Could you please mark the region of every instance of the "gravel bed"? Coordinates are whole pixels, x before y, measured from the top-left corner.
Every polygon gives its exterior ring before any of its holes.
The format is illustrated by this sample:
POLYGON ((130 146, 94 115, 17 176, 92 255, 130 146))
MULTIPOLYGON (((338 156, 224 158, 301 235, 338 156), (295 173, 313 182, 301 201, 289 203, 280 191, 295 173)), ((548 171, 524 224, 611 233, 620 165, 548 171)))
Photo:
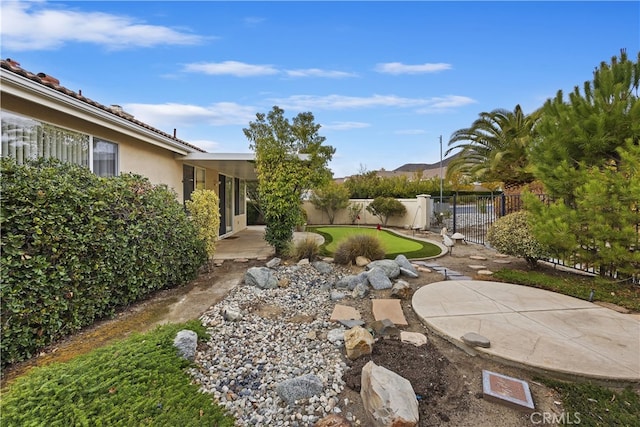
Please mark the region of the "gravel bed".
MULTIPOLYGON (((349 273, 335 265, 329 274, 321 274, 311 265, 282 266, 272 269, 281 285, 277 288, 264 290, 243 284, 236 286, 225 299, 208 310, 200 319, 212 336, 205 346, 199 346, 195 360, 197 368, 191 369, 191 374, 204 392, 212 393, 216 400, 236 418, 238 426, 312 426, 317 420, 331 413, 341 413, 341 402, 338 396, 345 386, 342 377, 347 368, 341 342, 334 344, 327 339, 327 333, 339 326, 328 320, 336 302, 330 301, 330 291, 337 279, 349 273), (322 380, 324 387, 322 394, 288 404, 277 394, 276 387, 281 382, 307 374, 314 374, 322 380), (238 321, 225 320, 224 310, 238 311, 243 315, 238 321)), ((355 421, 350 413, 341 414, 355 421)))

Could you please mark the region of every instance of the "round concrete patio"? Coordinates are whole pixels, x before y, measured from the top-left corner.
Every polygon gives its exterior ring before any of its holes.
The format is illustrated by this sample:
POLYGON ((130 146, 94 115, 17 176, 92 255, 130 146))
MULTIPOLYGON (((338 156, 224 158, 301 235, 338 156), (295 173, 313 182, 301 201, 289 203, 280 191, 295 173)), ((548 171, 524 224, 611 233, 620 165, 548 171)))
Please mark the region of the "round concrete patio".
POLYGON ((567 378, 581 377, 599 380, 621 382, 640 382, 640 321, 632 316, 619 313, 586 301, 548 291, 524 286, 488 281, 459 281, 451 280, 426 285, 415 292, 412 302, 414 311, 431 330, 463 348, 470 350, 460 339, 467 332, 475 332, 489 339, 491 343, 490 348, 475 348, 472 350, 511 365, 528 367, 535 371, 548 373, 567 378))

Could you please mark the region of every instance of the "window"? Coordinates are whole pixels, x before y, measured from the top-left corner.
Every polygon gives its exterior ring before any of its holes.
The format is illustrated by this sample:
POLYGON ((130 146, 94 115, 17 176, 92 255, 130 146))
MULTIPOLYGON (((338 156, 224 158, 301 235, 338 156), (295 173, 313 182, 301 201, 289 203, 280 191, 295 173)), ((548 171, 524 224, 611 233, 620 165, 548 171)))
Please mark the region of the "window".
POLYGON ((195 189, 205 189, 205 169, 201 168, 195 168, 195 189))
POLYGON ((117 144, 97 138, 93 138, 93 171, 96 175, 104 177, 111 177, 117 175, 117 170, 118 148, 117 144))
POLYGON ((53 158, 87 167, 100 176, 115 176, 118 172, 118 144, 97 138, 93 138, 89 135, 63 128, 47 123, 6 111, 1 111, 1 120, 2 136, 1 155, 14 158, 20 165, 30 159, 43 158, 53 158))
POLYGON ((246 182, 235 177, 235 187, 234 185, 235 193, 235 215, 241 215, 245 214, 246 194, 246 182))

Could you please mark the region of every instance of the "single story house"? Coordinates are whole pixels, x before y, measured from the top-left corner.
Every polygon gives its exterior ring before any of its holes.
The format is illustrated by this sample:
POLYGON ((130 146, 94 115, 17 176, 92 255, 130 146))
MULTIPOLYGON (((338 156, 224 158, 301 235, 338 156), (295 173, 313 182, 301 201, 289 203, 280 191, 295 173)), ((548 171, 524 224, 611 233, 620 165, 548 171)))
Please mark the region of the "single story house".
POLYGON ((179 202, 187 201, 193 191, 201 188, 215 190, 220 198, 221 225, 219 235, 224 238, 246 228, 246 182, 257 180, 253 153, 210 153, 177 137, 150 126, 136 119, 116 105, 105 106, 65 87, 55 78, 42 73, 35 74, 24 69, 13 59, 0 60, 0 115, 2 132, 1 155, 14 157, 19 163, 34 157, 52 157, 86 166, 99 176, 115 176, 121 173, 134 173, 147 177, 153 184, 165 184, 176 191, 179 202))

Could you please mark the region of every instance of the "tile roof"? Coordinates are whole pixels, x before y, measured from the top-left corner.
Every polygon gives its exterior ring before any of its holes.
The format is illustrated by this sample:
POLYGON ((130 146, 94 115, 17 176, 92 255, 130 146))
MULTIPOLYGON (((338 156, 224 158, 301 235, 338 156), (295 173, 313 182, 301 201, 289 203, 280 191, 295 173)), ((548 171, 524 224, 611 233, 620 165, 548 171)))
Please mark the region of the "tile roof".
POLYGON ((0 67, 4 69, 26 78, 65 95, 74 98, 87 104, 129 121, 134 124, 156 133, 164 138, 168 138, 174 141, 200 152, 206 152, 206 151, 174 136, 162 131, 136 119, 116 106, 106 106, 83 96, 81 91, 75 92, 61 85, 58 79, 43 73, 39 73, 35 74, 22 68, 19 63, 14 60, 9 58, 0 60, 0 67))

